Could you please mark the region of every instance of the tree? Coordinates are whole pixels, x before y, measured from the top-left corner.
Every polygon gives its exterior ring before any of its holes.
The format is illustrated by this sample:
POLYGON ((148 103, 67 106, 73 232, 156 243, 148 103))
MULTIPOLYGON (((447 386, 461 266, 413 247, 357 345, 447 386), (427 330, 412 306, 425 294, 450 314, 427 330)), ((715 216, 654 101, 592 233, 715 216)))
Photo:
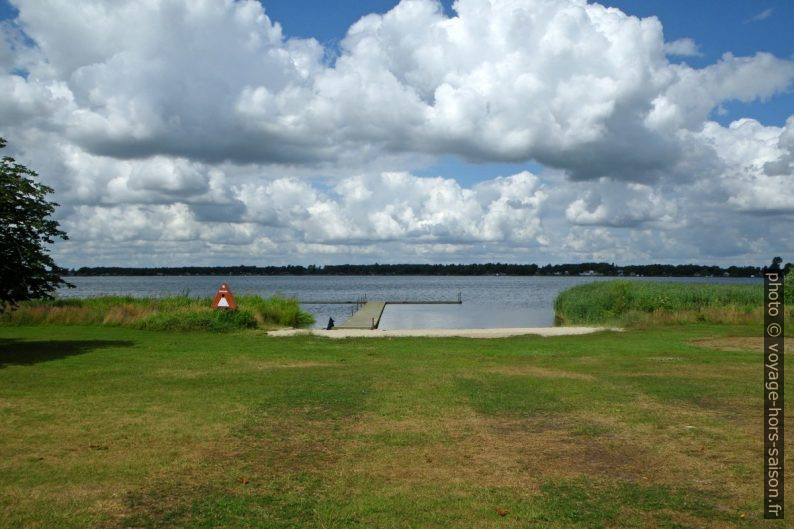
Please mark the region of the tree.
MULTIPOLYGON (((60 277, 66 271, 57 267, 44 244, 52 244, 56 238, 68 239, 66 233, 59 229, 59 223, 49 218, 59 204, 45 200, 45 196, 53 192, 51 188, 30 179, 38 174, 17 162, 13 158, 5 156, 0 163, 0 312, 16 307, 19 301, 38 298, 52 298, 51 293, 61 285, 73 287, 60 277)), ((0 138, 0 150, 6 145, 5 139, 0 138)))

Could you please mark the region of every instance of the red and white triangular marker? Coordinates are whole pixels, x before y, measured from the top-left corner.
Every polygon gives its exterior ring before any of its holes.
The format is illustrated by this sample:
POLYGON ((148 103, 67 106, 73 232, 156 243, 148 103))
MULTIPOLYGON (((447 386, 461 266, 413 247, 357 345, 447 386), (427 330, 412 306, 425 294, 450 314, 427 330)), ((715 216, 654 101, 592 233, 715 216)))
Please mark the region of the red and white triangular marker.
POLYGON ((221 285, 212 302, 212 308, 218 308, 232 310, 237 310, 237 305, 231 291, 225 282, 221 284, 221 285))

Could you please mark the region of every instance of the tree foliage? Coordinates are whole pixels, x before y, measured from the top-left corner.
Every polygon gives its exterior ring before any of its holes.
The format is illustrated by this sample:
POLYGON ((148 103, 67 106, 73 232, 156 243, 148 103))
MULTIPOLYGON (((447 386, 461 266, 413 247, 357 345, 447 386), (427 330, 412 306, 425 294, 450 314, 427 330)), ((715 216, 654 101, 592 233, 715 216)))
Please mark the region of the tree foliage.
MULTIPOLYGON (((0 312, 16 306, 20 301, 37 298, 52 298, 51 293, 61 285, 71 286, 60 277, 66 271, 56 266, 45 245, 52 244, 56 238, 68 239, 66 233, 59 229, 59 223, 49 217, 58 205, 45 199, 54 189, 31 180, 38 175, 23 165, 19 164, 12 157, 4 156, 0 165, 0 312)), ((5 147, 6 141, 0 137, 0 148, 5 147)))

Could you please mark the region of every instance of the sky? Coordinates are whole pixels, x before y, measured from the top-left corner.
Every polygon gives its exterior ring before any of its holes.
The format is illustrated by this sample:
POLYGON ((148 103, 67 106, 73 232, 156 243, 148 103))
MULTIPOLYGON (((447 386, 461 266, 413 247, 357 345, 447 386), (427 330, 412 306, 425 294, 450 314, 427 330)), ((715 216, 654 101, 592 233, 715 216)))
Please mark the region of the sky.
POLYGON ((51 247, 60 266, 126 266, 257 265, 367 263, 575 262, 736 264, 765 265, 777 254, 790 261, 794 252, 794 40, 790 30, 794 3, 787 1, 573 0, 341 1, 229 0, 53 0, 48 2, 0 0, 0 135, 9 143, 3 153, 37 171, 39 180, 55 189, 56 218, 71 238, 51 247))

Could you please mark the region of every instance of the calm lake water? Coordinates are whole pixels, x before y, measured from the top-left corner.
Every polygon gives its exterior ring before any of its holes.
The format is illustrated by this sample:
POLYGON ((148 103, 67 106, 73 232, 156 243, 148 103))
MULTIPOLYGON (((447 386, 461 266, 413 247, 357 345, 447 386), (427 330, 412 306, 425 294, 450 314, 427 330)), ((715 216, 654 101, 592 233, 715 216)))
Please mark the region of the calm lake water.
MULTIPOLYGON (((387 305, 380 324, 381 329, 434 328, 480 328, 552 326, 554 320, 553 303, 558 293, 572 286, 589 282, 615 280, 610 277, 426 276, 234 276, 177 276, 137 277, 73 277, 68 279, 76 288, 59 290, 59 297, 91 297, 105 295, 129 295, 137 297, 169 296, 184 293, 198 297, 212 297, 222 281, 228 282, 233 294, 258 294, 266 297, 276 294, 294 297, 300 300, 355 300, 365 296, 370 300, 457 300, 459 292, 463 300, 463 305, 387 305)), ((349 317, 354 306, 305 304, 303 308, 315 316, 318 327, 325 326, 330 316, 339 324, 349 317)), ((668 281, 761 284, 762 278, 625 278, 636 281, 668 281)))

